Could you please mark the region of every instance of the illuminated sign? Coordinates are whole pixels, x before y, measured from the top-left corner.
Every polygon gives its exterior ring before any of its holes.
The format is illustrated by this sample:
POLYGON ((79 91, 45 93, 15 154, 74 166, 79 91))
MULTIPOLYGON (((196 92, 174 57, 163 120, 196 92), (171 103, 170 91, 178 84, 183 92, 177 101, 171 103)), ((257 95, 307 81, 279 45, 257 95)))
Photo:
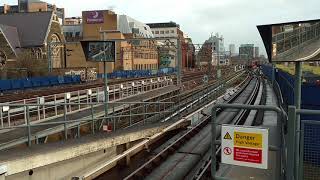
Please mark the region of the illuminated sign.
POLYGON ((104 23, 104 20, 103 11, 88 11, 90 12, 86 12, 86 23, 89 24, 97 24, 104 23))

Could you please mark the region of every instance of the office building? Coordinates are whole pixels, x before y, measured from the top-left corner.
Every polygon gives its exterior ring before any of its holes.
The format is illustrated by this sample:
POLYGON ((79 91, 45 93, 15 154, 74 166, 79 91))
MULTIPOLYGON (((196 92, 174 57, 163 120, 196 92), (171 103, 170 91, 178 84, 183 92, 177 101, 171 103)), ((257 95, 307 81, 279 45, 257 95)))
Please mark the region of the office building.
POLYGON ((254 47, 254 56, 255 54, 254 58, 259 58, 260 56, 259 47, 254 47))
POLYGON ((235 44, 230 44, 229 47, 229 54, 232 58, 233 57, 237 55, 236 53, 236 49, 235 44))
POLYGON ((254 57, 255 56, 254 51, 254 44, 241 44, 239 48, 239 55, 240 59, 248 60, 252 60, 254 57))
MULTIPOLYGON (((147 25, 151 28, 152 34, 153 34, 155 38, 164 38, 161 40, 157 40, 157 41, 165 44, 168 43, 172 46, 178 47, 177 46, 178 41, 180 42, 181 48, 181 62, 182 68, 186 68, 189 64, 188 62, 187 64, 187 51, 191 51, 185 39, 183 31, 180 29, 180 25, 176 23, 171 21, 172 22, 156 23, 148 23, 147 25)), ((177 67, 178 63, 176 60, 177 55, 173 57, 172 58, 169 67, 177 67)))
POLYGON ((71 43, 69 43, 65 46, 70 50, 67 59, 67 64, 69 68, 94 68, 100 74, 104 72, 104 64, 100 62, 95 62, 87 60, 81 47, 80 40, 84 40, 97 41, 102 40, 119 39, 116 43, 116 58, 115 62, 107 62, 107 71, 112 72, 116 70, 149 70, 158 68, 158 52, 156 42, 148 40, 144 41, 143 40, 134 42, 132 41, 126 41, 126 39, 140 38, 152 38, 153 35, 149 26, 126 15, 118 15, 114 12, 109 10, 100 10, 98 11, 86 11, 82 12, 81 24, 73 23, 68 20, 69 24, 63 27, 65 35, 67 36, 67 41, 69 36, 76 39, 71 43), (79 34, 79 39, 75 36, 79 34))

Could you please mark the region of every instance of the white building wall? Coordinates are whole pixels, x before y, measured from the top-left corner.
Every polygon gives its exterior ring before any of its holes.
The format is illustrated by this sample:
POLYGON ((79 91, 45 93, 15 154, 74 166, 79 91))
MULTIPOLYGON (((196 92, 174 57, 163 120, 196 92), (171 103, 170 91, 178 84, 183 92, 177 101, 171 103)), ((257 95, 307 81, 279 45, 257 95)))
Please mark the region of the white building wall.
POLYGON ((149 26, 128 16, 126 15, 118 15, 117 20, 117 29, 122 33, 126 34, 133 33, 132 29, 134 28, 139 30, 139 35, 140 35, 146 38, 152 38, 154 37, 149 26))
POLYGON ((78 25, 66 25, 62 26, 63 32, 64 33, 72 33, 73 35, 74 38, 77 32, 78 34, 79 32, 79 36, 82 37, 83 32, 82 25, 80 24, 78 25))
MULTIPOLYGON (((160 27, 162 28, 151 28, 151 30, 155 38, 168 38, 169 41, 173 43, 174 46, 178 45, 177 44, 178 32, 178 28, 176 27, 170 27, 166 28, 160 27), (171 38, 173 39, 170 39, 171 38)), ((176 56, 175 54, 174 59, 172 59, 170 65, 168 66, 175 68, 177 66, 176 61, 176 56)), ((165 41, 167 40, 156 40, 162 44, 165 44, 165 41)))

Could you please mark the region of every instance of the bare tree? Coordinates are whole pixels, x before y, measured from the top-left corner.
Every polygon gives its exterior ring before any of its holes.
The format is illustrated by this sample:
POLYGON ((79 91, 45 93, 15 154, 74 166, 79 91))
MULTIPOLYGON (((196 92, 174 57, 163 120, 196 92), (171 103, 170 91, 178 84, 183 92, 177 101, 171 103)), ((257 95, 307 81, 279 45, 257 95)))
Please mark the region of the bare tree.
POLYGON ((17 68, 22 69, 26 71, 28 77, 41 76, 49 75, 48 74, 46 64, 47 64, 45 59, 38 59, 34 56, 30 50, 23 50, 19 55, 17 58, 17 68))

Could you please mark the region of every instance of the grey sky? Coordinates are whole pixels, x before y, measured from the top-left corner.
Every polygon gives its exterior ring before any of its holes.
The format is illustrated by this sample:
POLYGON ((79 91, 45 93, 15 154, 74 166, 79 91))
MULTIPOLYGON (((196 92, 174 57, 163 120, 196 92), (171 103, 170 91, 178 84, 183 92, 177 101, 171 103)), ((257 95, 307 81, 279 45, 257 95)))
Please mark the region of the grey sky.
MULTIPOLYGON (((192 37, 195 43, 201 43, 208 38, 211 32, 218 32, 224 36, 226 47, 231 43, 238 45, 244 43, 253 43, 261 47, 264 51, 263 45, 255 25, 261 24, 312 19, 320 19, 320 13, 319 9, 320 5, 320 0, 156 0, 91 0, 87 1, 61 0, 46 0, 49 2, 65 8, 67 16, 80 16, 82 10, 87 10, 110 9, 111 6, 116 13, 128 15, 136 19, 146 23, 175 21, 181 25, 181 29, 192 37)), ((14 4, 16 0, 2 0, 1 2, 9 4, 14 4)))

